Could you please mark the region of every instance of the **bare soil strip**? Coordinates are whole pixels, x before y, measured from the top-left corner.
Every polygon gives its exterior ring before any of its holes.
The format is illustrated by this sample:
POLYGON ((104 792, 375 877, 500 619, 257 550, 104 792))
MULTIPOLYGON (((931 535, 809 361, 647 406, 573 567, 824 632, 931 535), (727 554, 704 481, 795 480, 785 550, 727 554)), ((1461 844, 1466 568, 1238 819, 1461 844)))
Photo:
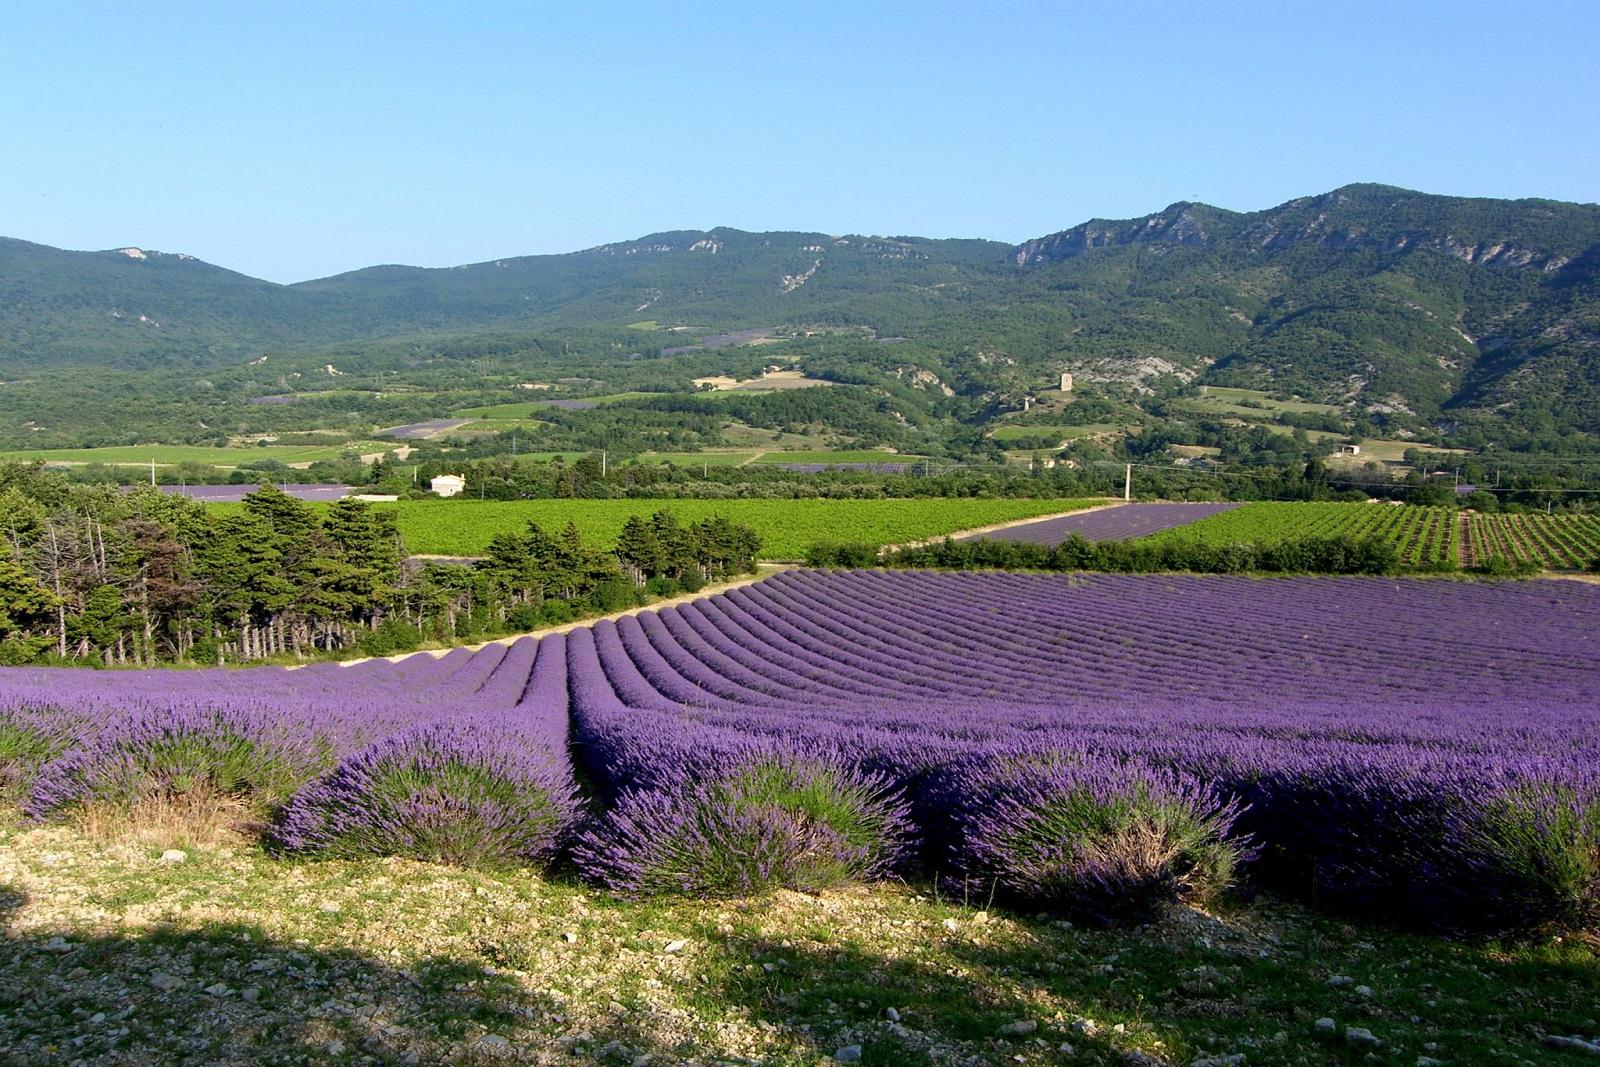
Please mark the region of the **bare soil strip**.
POLYGON ((679 605, 746 586, 765 579, 784 570, 792 569, 795 565, 783 563, 760 563, 758 573, 732 581, 708 585, 696 592, 683 594, 600 616, 590 616, 576 621, 500 637, 475 644, 416 650, 382 657, 365 657, 338 661, 342 667, 377 659, 395 662, 417 655, 442 656, 458 648, 476 650, 495 645, 508 645, 527 637, 539 637, 566 632, 590 626, 603 620, 614 620, 641 613, 679 605))

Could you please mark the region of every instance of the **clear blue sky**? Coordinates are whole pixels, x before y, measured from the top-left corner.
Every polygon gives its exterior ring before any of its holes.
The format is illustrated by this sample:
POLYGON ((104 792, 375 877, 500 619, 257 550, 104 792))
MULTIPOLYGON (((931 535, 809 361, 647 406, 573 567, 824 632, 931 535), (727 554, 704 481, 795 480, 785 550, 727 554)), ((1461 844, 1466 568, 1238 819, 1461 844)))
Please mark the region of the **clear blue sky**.
POLYGON ((76 249, 135 245, 182 252, 268 279, 291 282, 385 261, 440 266, 520 254, 567 251, 666 229, 728 227, 1025 239, 1096 217, 1138 216, 1184 198, 1252 210, 1354 181, 1378 181, 1449 194, 1600 200, 1600 5, 1589 2, 1179 3, 921 3, 600 4, 460 3, 88 3, 11 0, 0 23, 0 234, 76 249))

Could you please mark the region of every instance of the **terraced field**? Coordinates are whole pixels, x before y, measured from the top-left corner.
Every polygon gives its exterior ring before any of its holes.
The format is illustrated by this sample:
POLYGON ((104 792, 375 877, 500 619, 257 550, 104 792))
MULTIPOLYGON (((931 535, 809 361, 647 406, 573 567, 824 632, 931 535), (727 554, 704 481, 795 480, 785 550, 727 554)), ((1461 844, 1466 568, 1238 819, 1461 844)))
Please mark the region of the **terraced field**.
POLYGON ((1599 882, 1587 820, 1600 813, 1600 711, 1593 625, 1600 589, 1572 582, 1499 584, 1410 580, 795 570, 700 601, 471 652, 280 669, 114 672, 0 669, 0 727, 25 743, 0 749, 0 781, 33 819, 66 817, 90 804, 128 803, 210 773, 272 819, 262 830, 287 851, 338 858, 371 854, 537 867, 568 857, 586 880, 628 894, 734 894, 878 879, 923 866, 1015 903, 1105 919, 1154 916, 1199 883, 1248 879, 1330 908, 1426 926, 1592 930, 1599 882), (1181 818, 1191 840, 1106 863, 1132 816, 1151 835, 1181 818), (1372 647, 1407 649, 1404 672, 1373 670, 1372 647), (1542 860, 1495 865, 1493 858, 1516 846, 1542 860))

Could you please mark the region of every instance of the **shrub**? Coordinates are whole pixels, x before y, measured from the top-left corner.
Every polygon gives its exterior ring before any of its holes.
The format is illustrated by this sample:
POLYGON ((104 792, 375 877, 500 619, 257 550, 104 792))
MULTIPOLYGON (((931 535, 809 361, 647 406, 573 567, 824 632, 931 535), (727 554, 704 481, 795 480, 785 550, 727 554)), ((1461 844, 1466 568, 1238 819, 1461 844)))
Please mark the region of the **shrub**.
POLYGON ((1492 556, 1470 569, 1472 573, 1495 577, 1509 577, 1514 578, 1527 577, 1539 573, 1541 565, 1534 561, 1522 558, 1510 559, 1499 556, 1492 556))
POLYGON ((357 650, 365 656, 385 656, 415 648, 424 640, 420 629, 399 618, 392 618, 384 621, 378 627, 364 635, 357 643, 357 650))
POLYGON ((1495 933, 1591 928, 1600 914, 1600 799, 1592 782, 1559 767, 1509 767, 1498 759, 1420 752, 1408 746, 1340 745, 1287 760, 1245 784, 1252 805, 1240 822, 1272 846, 1263 851, 1259 874, 1277 887, 1332 910, 1428 928, 1495 933))
POLYGON ((523 604, 516 607, 507 612, 506 621, 507 632, 517 633, 539 629, 545 622, 544 604, 540 602, 523 604))
POLYGON ((657 576, 646 581, 645 588, 646 592, 652 596, 659 597, 669 597, 677 594, 682 590, 677 579, 667 576, 657 576))
POLYGON ((558 599, 549 599, 544 602, 541 611, 542 620, 546 624, 562 624, 571 621, 577 617, 578 611, 571 602, 558 599))
POLYGON ((484 715, 425 725, 388 737, 341 761, 330 773, 299 791, 284 809, 271 837, 285 850, 343 857, 365 854, 406 856, 426 861, 493 867, 548 861, 578 816, 577 794, 565 761, 501 717, 484 715))
POLYGON ((1177 771, 1098 756, 1053 754, 1045 757, 984 758, 954 769, 942 790, 953 815, 955 866, 966 886, 1033 907, 1045 907, 1103 923, 1148 921, 1173 902, 1207 900, 1229 886, 1245 846, 1228 835, 1240 807, 1215 789, 1177 771))
POLYGON ((1453 828, 1451 847, 1467 861, 1462 886, 1464 911, 1476 916, 1478 926, 1494 930, 1540 929, 1592 931, 1600 927, 1600 800, 1567 786, 1543 782, 1491 797, 1453 828))
POLYGON ((637 602, 637 589, 633 583, 620 577, 601 582, 596 588, 591 598, 593 609, 600 613, 610 613, 623 610, 635 606, 637 602))
POLYGON ((907 850, 910 823, 906 805, 892 793, 885 778, 817 762, 786 763, 764 760, 708 780, 687 769, 668 775, 649 788, 625 791, 600 823, 581 837, 573 856, 589 880, 629 895, 669 892, 706 896, 738 895, 779 887, 812 891, 847 882, 875 878, 890 870, 907 850))
POLYGON ((805 561, 809 566, 854 568, 876 566, 879 561, 879 548, 875 545, 862 543, 817 542, 805 550, 805 561))
POLYGON ((41 768, 71 746, 84 724, 81 718, 58 709, 15 706, 0 709, 0 807, 8 808, 21 805, 27 796, 41 768))
POLYGON ((37 820, 77 807, 92 805, 124 810, 143 804, 182 800, 188 794, 235 800, 246 813, 262 815, 283 804, 297 787, 327 767, 329 748, 311 724, 235 706, 194 706, 132 712, 106 726, 84 744, 63 753, 41 768, 24 811, 37 820))

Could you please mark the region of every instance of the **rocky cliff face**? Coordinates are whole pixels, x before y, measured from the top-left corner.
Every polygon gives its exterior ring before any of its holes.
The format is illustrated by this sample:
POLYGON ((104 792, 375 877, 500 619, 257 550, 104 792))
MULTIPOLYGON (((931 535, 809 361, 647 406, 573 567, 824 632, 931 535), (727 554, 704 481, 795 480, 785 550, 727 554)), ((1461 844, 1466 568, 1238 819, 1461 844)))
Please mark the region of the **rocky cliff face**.
POLYGON ((1299 198, 1262 212, 1240 213, 1201 204, 1180 203, 1154 214, 1131 220, 1095 220, 1015 246, 1010 258, 1017 266, 1028 267, 1063 261, 1095 248, 1141 244, 1155 251, 1184 246, 1236 245, 1240 250, 1271 253, 1306 245, 1341 251, 1405 252, 1429 247, 1478 266, 1559 271, 1588 247, 1600 242, 1600 208, 1538 200, 1507 201, 1444 197, 1377 185, 1353 185, 1319 196, 1299 198))
POLYGON ((1190 246, 1203 247, 1211 244, 1219 228, 1217 224, 1221 217, 1233 214, 1209 206, 1181 203, 1139 219, 1117 221, 1093 220, 1065 231, 1026 242, 1012 251, 1011 258, 1016 265, 1024 267, 1063 260, 1092 249, 1118 245, 1145 244, 1157 249, 1166 246, 1190 246))

